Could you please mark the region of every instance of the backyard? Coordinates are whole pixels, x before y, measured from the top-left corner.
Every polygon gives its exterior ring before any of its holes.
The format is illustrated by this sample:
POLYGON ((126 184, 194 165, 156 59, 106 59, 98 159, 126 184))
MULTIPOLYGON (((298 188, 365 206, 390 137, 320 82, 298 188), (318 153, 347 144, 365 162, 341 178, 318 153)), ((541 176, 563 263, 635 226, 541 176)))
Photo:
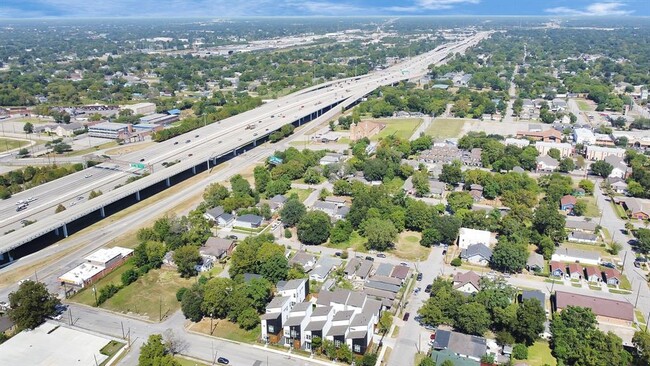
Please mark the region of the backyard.
POLYGON ((542 340, 535 342, 532 346, 528 347, 528 358, 525 362, 530 366, 540 366, 545 365, 554 366, 558 363, 552 355, 548 342, 542 340))
POLYGON ((375 135, 371 137, 371 140, 376 141, 383 138, 393 135, 402 139, 408 140, 412 135, 420 124, 422 123, 422 119, 412 118, 406 118, 404 119, 380 119, 372 120, 372 122, 381 123, 385 124, 387 126, 385 128, 375 135))
POLYGON ((463 128, 466 121, 461 119, 434 119, 428 128, 426 129, 425 134, 431 136, 435 138, 454 138, 459 136, 463 128))

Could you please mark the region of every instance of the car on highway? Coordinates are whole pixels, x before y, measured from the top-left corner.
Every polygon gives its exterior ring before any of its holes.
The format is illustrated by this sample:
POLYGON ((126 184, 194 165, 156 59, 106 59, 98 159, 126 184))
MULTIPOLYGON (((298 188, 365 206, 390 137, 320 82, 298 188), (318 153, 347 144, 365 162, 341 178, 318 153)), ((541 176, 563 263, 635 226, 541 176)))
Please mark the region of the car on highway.
POLYGON ((196 133, 195 138, 197 138, 201 135, 197 134, 196 133))
POLYGON ((146 160, 143 158, 142 158, 138 161, 143 162, 146 160))
POLYGON ((185 141, 185 143, 189 143, 192 141, 188 139, 188 140, 185 141))
POLYGON ((92 177, 92 174, 87 174, 83 177, 85 178, 89 178, 92 177))
POLYGON ((223 357, 219 357, 217 360, 217 363, 227 365, 229 364, 229 360, 223 357))
POLYGON ((25 202, 24 200, 20 200, 15 203, 17 205, 21 205, 25 203, 25 202))
POLYGON ((32 202, 36 200, 37 199, 33 197, 29 197, 27 200, 27 202, 32 202))
POLYGON ((386 258, 386 254, 382 253, 378 253, 376 256, 379 258, 386 258))
POLYGON ((173 143, 175 144, 173 145, 178 145, 179 142, 177 141, 173 143))
POLYGON ((26 209, 27 208, 27 204, 22 204, 17 207, 16 208, 16 212, 18 212, 26 209))

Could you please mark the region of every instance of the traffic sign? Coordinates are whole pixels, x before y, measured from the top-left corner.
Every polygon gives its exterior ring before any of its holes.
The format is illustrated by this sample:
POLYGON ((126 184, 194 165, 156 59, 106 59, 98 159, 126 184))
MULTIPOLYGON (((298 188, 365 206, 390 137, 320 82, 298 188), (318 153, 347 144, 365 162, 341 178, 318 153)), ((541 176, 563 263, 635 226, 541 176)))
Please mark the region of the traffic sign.
POLYGON ((145 164, 139 163, 130 163, 130 167, 133 168, 141 169, 145 169, 145 164))

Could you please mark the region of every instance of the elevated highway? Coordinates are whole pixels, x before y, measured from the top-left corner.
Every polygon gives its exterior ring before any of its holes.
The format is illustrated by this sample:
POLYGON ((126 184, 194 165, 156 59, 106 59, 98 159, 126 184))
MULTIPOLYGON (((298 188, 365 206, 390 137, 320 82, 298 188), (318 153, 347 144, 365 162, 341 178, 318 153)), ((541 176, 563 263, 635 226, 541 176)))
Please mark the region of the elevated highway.
POLYGON ((37 250, 83 227, 202 171, 253 148, 267 139, 270 134, 289 123, 299 126, 316 118, 331 118, 343 109, 349 108, 378 87, 426 75, 429 65, 443 62, 449 55, 462 52, 489 36, 489 32, 481 32, 464 40, 442 45, 433 50, 381 71, 357 77, 338 80, 317 85, 265 104, 255 109, 206 126, 142 150, 122 156, 120 160, 130 161, 145 164, 152 173, 124 186, 110 190, 105 188, 124 182, 127 178, 142 173, 142 168, 129 168, 108 162, 17 194, 10 199, 0 202, 0 230, 14 229, 21 220, 36 220, 35 223, 0 236, 0 265, 22 254, 21 246, 28 243, 31 251, 37 250), (15 202, 34 198, 26 210, 17 213, 15 202), (104 187, 104 194, 91 200, 84 200, 86 193, 104 187), (76 202, 67 206, 67 210, 54 214, 55 209, 61 202, 76 202), (163 163, 176 162, 173 166, 166 167, 163 163))

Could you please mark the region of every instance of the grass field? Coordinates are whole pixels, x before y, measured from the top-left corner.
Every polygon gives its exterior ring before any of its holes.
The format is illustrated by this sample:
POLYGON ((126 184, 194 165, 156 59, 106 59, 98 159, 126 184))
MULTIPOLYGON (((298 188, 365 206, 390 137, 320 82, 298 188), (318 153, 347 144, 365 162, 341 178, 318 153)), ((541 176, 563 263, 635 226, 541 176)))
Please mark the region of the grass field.
POLYGON ((71 157, 76 156, 80 156, 96 152, 100 150, 115 147, 119 145, 116 141, 111 141, 100 145, 85 149, 81 150, 73 151, 69 153, 65 153, 64 156, 71 157))
POLYGON ((579 200, 583 200, 587 203, 586 208, 584 215, 586 217, 590 217, 594 218, 596 217, 600 217, 600 211, 596 203, 596 201, 594 197, 583 197, 579 200))
POLYGON ((592 109, 589 104, 589 103, 584 100, 578 99, 577 98, 576 103, 581 111, 592 111, 592 109))
POLYGON ((421 119, 409 118, 403 119, 380 119, 372 120, 372 122, 382 123, 386 125, 386 127, 378 133, 370 138, 375 141, 393 135, 402 139, 408 140, 412 135, 420 124, 422 123, 421 119))
POLYGON ((395 249, 391 252, 399 258, 412 261, 419 260, 427 260, 430 250, 431 249, 421 246, 419 243, 421 236, 421 234, 417 232, 413 232, 405 231, 399 235, 395 249))
POLYGON ((425 131, 425 134, 429 135, 435 138, 454 138, 459 136, 463 128, 466 121, 461 119, 435 119, 425 131))
POLYGON ((195 361, 178 355, 173 358, 182 366, 208 366, 208 364, 203 362, 195 361))
POLYGON ((0 138, 0 152, 3 152, 29 145, 27 141, 11 139, 9 138, 0 138))
POLYGON ((619 217, 624 220, 628 219, 627 213, 626 213, 624 208, 621 205, 611 202, 611 204, 619 217))
POLYGON ((112 360, 113 356, 126 344, 112 340, 109 343, 100 350, 100 353, 109 357, 109 358, 100 364, 100 366, 108 364, 112 360))
POLYGON ((558 363, 552 355, 548 342, 542 340, 535 342, 532 346, 528 347, 528 358, 526 362, 530 366, 541 366, 547 364, 550 366, 554 366, 558 363))
MULTIPOLYGON (((134 267, 130 261, 119 267, 102 279, 95 283, 95 287, 99 292, 99 289, 110 284, 121 285, 121 275, 126 271, 134 267)), ((71 297, 71 301, 87 305, 94 306, 95 304, 95 299, 92 287, 89 287, 71 297)))
POLYGON ((155 142, 143 142, 145 143, 133 144, 126 144, 116 148, 110 149, 106 151, 106 155, 122 155, 142 150, 152 146, 156 144, 155 142))
POLYGON ((357 231, 353 231, 349 240, 345 242, 335 244, 329 243, 325 246, 338 249, 346 249, 350 248, 358 252, 365 252, 367 251, 364 245, 366 241, 365 237, 360 236, 357 231))
MULTIPOLYGON (((214 327, 213 336, 227 339, 238 342, 247 343, 252 343, 256 341, 260 334, 260 326, 248 331, 240 328, 238 325, 227 320, 221 319, 214 319, 212 326, 214 327)), ((205 334, 210 334, 210 327, 211 325, 210 318, 204 318, 202 321, 192 324, 190 328, 191 330, 205 334)))
POLYGON ((294 193, 298 195, 299 201, 304 202, 307 198, 314 190, 314 189, 291 188, 285 195, 287 197, 294 193))

